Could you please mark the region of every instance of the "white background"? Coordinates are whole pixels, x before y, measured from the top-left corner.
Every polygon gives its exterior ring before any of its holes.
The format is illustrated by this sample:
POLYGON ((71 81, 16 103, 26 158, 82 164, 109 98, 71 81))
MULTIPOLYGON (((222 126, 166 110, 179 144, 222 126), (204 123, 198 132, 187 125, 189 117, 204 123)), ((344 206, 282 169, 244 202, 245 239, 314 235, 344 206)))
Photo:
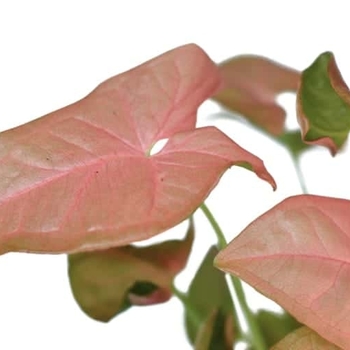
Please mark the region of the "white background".
MULTIPOLYGON (((238 54, 251 53, 263 55, 298 69, 305 69, 322 51, 333 50, 345 80, 350 83, 349 16, 345 1, 219 1, 150 1, 8 1, 0 0, 0 129, 4 130, 28 121, 80 99, 105 79, 130 68, 169 49, 191 42, 199 44, 217 62, 238 54)), ((67 277, 65 256, 52 256, 17 254, 8 254, 0 257, 0 348, 9 350, 26 348, 42 350, 71 349, 190 349, 183 331, 183 315, 181 303, 174 299, 163 305, 127 311, 106 325, 87 318, 79 309, 71 295, 67 277)), ((267 185, 245 170, 233 168, 225 174, 219 186, 207 200, 222 226, 228 239, 233 238, 252 220, 287 196, 301 192, 295 172, 285 151, 273 142, 234 122, 221 121, 218 125, 244 147, 261 157, 277 181, 279 188, 274 194, 267 185)), ((306 154, 302 163, 310 193, 350 198, 348 152, 332 159, 326 150, 319 150, 306 154)), ((197 214, 197 237, 188 270, 179 276, 175 283, 184 291, 209 245, 215 242, 215 237, 201 214, 197 214)), ((295 126, 294 97, 286 94, 278 99, 289 108, 288 126, 295 126)), ((249 297, 253 307, 268 307, 272 305, 249 289, 249 297)), ((217 111, 215 104, 207 103, 200 109, 201 121, 204 125, 206 114, 217 111)), ((179 236, 184 230, 184 226, 160 238, 179 236)))

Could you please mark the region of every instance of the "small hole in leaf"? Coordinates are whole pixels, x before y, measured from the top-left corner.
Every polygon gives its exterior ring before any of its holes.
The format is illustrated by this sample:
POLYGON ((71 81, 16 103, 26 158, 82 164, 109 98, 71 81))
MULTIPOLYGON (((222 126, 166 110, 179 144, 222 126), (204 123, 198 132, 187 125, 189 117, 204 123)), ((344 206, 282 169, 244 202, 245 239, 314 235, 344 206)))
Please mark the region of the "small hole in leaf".
POLYGON ((152 156, 158 153, 164 148, 168 141, 168 138, 164 138, 166 139, 161 139, 155 142, 151 148, 149 152, 149 156, 152 156))
POLYGON ((154 284, 150 282, 144 281, 137 281, 132 287, 129 291, 129 293, 132 293, 141 296, 146 296, 152 293, 159 288, 154 284))

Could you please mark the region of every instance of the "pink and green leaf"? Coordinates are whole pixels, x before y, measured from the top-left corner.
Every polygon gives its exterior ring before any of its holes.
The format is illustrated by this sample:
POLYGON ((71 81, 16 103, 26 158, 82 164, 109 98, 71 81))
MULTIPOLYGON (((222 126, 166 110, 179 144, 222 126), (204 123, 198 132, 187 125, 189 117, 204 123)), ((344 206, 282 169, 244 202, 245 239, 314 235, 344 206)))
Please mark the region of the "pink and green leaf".
POLYGON ((333 156, 343 146, 347 139, 350 128, 350 93, 348 88, 343 79, 335 61, 334 55, 330 52, 325 52, 318 57, 309 68, 303 71, 300 86, 298 92, 297 105, 298 117, 302 130, 304 141, 309 143, 321 145, 329 148, 333 156))
POLYGON ((216 266, 225 271, 237 275, 261 292, 277 302, 300 322, 313 329, 326 339, 335 344, 346 349, 350 342, 350 282, 350 200, 340 199, 308 195, 300 195, 285 200, 267 212, 252 223, 222 251, 218 255, 216 259, 216 266))
POLYGON ((186 265, 192 246, 194 235, 194 229, 192 219, 184 240, 173 240, 146 247, 126 246, 91 252, 73 254, 68 257, 70 282, 73 294, 77 302, 83 311, 94 319, 107 322, 121 312, 133 305, 151 305, 168 301, 172 295, 171 288, 174 278, 186 265))
POLYGON ((258 176, 275 186, 274 180, 265 168, 262 161, 240 147, 215 127, 195 129, 197 109, 202 102, 214 94, 223 85, 217 67, 197 45, 187 45, 166 53, 136 68, 105 81, 85 98, 69 106, 26 124, 0 134, 0 253, 15 251, 59 253, 84 251, 124 245, 151 237, 183 221, 204 201, 226 170, 234 164, 245 162, 249 163, 258 176), (154 155, 150 152, 154 144, 161 139, 169 139, 164 148, 154 155))
POLYGON ((277 104, 276 99, 278 94, 289 91, 293 92, 297 90, 300 78, 300 73, 295 70, 277 63, 264 57, 249 55, 235 57, 220 64, 219 67, 224 83, 223 88, 212 98, 228 110, 238 113, 254 124, 275 136, 283 134, 286 115, 285 110, 277 104))
POLYGON ((319 336, 316 332, 306 327, 301 327, 287 336, 272 348, 271 350, 341 350, 337 345, 332 344, 323 338, 319 336))

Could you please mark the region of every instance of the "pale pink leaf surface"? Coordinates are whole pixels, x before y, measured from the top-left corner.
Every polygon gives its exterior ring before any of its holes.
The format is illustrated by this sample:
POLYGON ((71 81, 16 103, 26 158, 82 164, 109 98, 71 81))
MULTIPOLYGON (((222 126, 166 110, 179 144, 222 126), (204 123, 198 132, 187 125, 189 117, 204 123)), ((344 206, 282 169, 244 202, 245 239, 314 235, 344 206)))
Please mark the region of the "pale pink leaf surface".
POLYGON ((343 199, 330 198, 308 195, 299 195, 285 200, 254 221, 222 251, 217 256, 215 262, 217 267, 227 272, 237 275, 261 292, 278 303, 292 314, 302 323, 313 329, 326 339, 345 349, 349 349, 350 337, 350 201, 343 199))
POLYGON ((337 346, 330 343, 326 340, 318 335, 317 333, 310 329, 306 327, 302 327, 289 334, 282 340, 275 345, 271 350, 342 350, 337 346))
POLYGON ((213 98, 227 109, 239 113, 255 124, 274 135, 278 135, 283 134, 286 114, 285 110, 276 101, 278 94, 289 91, 296 92, 300 79, 300 72, 263 57, 251 55, 244 55, 238 56, 221 63, 219 67, 224 81, 223 89, 218 92, 213 98))
POLYGON ((212 127, 195 129, 197 107, 220 87, 221 80, 216 66, 197 45, 186 45, 156 58, 138 67, 104 82, 87 97, 76 103, 31 122, 0 134, 0 253, 11 251, 56 252, 68 252, 88 250, 126 244, 147 238, 168 229, 188 217, 201 203, 215 186, 225 170, 234 164, 242 162, 249 162, 257 175, 275 185, 261 160, 241 148, 216 128, 212 127), (157 140, 169 138, 165 148, 153 156, 149 155, 150 150, 157 140))

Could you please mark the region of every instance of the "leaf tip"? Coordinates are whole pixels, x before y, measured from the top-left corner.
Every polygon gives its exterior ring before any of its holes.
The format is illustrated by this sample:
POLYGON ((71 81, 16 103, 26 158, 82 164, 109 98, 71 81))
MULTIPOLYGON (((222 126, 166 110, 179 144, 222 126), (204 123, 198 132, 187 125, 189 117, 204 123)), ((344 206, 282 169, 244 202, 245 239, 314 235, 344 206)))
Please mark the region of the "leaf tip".
POLYGON ((224 249, 219 251, 217 255, 215 257, 213 261, 213 266, 218 269, 222 271, 226 270, 225 269, 225 264, 224 255, 225 247, 224 249))
POLYGON ((267 170, 263 162, 259 158, 259 162, 258 164, 254 164, 248 161, 240 161, 234 165, 239 166, 251 171, 252 171, 261 179, 269 183, 273 189, 274 192, 277 188, 277 185, 273 177, 267 170))

